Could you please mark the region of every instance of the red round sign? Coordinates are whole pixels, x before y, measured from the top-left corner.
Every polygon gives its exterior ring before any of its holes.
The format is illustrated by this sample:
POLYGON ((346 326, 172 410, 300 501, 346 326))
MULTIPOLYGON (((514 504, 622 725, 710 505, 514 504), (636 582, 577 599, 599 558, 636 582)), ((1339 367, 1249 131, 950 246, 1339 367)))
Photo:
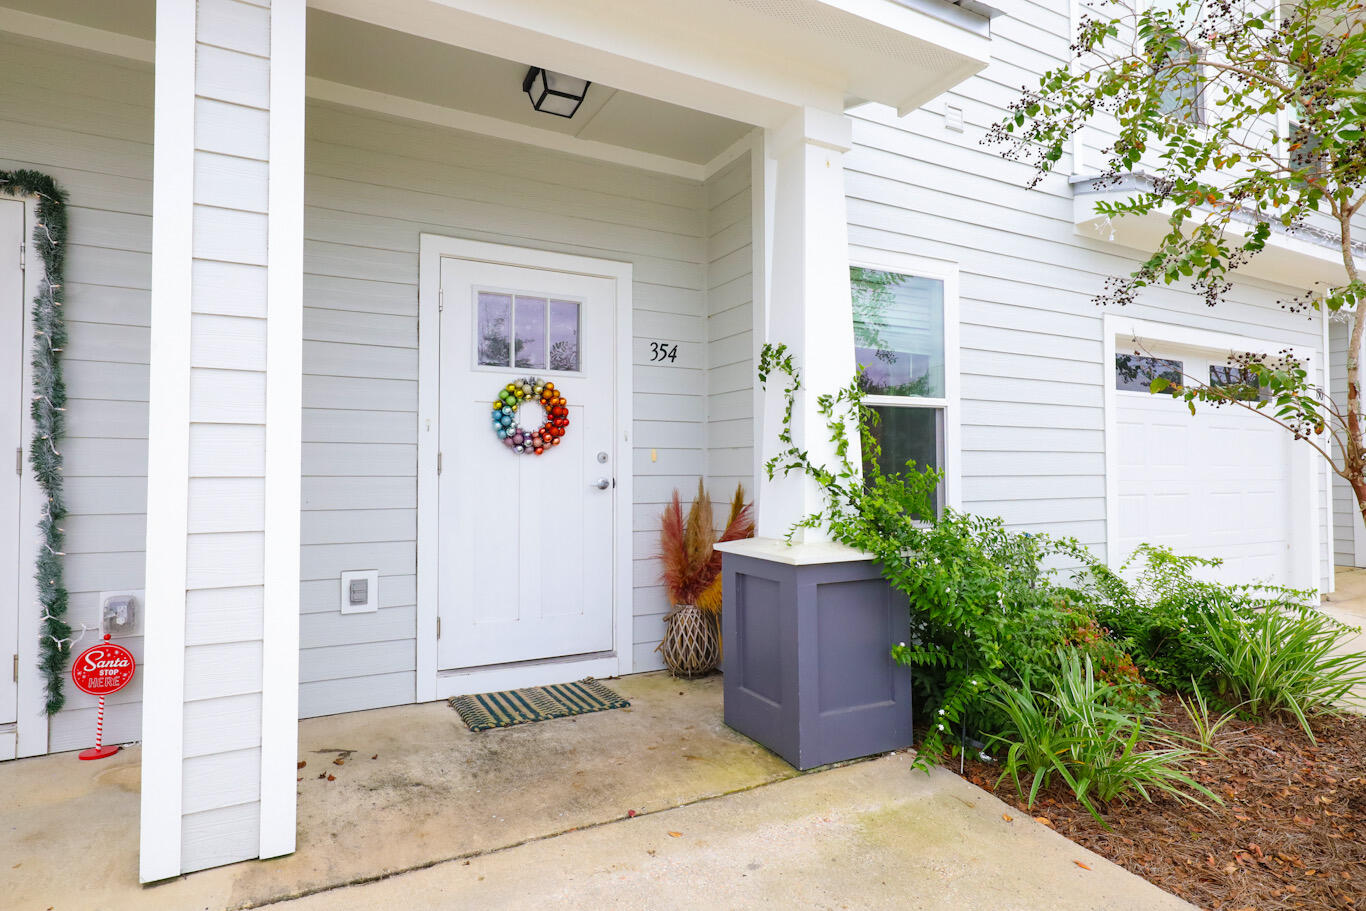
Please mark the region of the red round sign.
POLYGON ((97 696, 107 695, 121 689, 131 681, 135 670, 134 656, 123 646, 107 642, 88 648, 78 656, 71 667, 71 674, 74 684, 85 693, 97 696))

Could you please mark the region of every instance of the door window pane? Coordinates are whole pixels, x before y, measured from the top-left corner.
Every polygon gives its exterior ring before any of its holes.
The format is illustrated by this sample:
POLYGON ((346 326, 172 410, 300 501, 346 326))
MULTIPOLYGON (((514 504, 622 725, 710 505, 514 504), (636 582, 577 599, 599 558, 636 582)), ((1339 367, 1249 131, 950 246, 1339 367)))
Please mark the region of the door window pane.
POLYGON ((869 394, 942 398, 945 394, 943 285, 942 281, 853 266, 851 273, 856 355, 862 389, 869 394))
MULTIPOLYGON (((908 462, 913 462, 917 472, 929 468, 940 470, 943 466, 943 410, 936 408, 885 406, 871 406, 880 419, 869 430, 881 447, 878 466, 884 475, 902 474, 908 471, 908 462)), ((936 509, 942 507, 942 486, 936 494, 936 509)))
POLYGON ((546 298, 526 297, 518 295, 516 299, 515 322, 515 366, 519 368, 545 369, 547 363, 546 308, 546 298))
POLYGON ((549 368, 553 370, 568 371, 580 370, 579 338, 580 326, 580 306, 577 302, 552 299, 549 303, 549 368))
POLYGON ((512 295, 480 291, 477 296, 478 322, 478 364, 490 366, 510 366, 512 295))
MULTIPOLYGON (((1150 392, 1152 380, 1160 377, 1175 385, 1183 383, 1183 362, 1179 360, 1148 357, 1134 354, 1116 354, 1116 389, 1128 391, 1150 392)), ((1169 389, 1172 395, 1176 394, 1175 389, 1169 389)))

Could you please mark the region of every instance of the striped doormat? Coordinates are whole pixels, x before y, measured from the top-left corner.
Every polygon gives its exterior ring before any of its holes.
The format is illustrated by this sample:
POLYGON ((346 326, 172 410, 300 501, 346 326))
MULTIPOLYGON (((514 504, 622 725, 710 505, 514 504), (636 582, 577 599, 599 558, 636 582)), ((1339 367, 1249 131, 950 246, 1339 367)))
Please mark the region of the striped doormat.
POLYGON ((476 732, 563 717, 628 707, 630 702, 591 677, 580 682, 452 697, 448 701, 471 731, 476 732))

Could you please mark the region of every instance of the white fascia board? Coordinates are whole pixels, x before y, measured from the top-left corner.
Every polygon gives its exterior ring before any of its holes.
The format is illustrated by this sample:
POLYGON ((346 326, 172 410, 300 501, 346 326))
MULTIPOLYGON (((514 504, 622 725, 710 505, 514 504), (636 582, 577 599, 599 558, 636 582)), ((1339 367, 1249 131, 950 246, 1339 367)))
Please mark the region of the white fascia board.
MULTIPOLYGON (((1265 249, 1237 270, 1239 274, 1298 287, 1320 282, 1332 287, 1346 283, 1346 270, 1340 256, 1335 249, 1273 230, 1265 249)), ((1117 204, 1131 199, 1135 192, 1132 188, 1095 193, 1075 193, 1073 202, 1074 227, 1077 234, 1142 251, 1146 254, 1152 253, 1170 228, 1169 219, 1175 206, 1169 204, 1143 215, 1127 214, 1113 218, 1096 212, 1097 203, 1117 204)), ((1252 223, 1236 219, 1227 224, 1227 233, 1236 238, 1244 238, 1252 223)), ((1366 270, 1366 261, 1358 260, 1360 266, 1366 270)))

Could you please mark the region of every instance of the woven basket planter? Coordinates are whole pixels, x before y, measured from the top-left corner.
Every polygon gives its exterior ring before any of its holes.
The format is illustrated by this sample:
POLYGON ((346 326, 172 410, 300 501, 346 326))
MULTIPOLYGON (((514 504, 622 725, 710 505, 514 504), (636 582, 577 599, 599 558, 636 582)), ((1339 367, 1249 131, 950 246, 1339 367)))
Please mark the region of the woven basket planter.
POLYGON ((665 618, 666 630, 665 637, 657 648, 661 655, 668 670, 675 676, 685 678, 699 677, 716 669, 720 660, 720 645, 715 623, 694 604, 677 605, 665 618))

